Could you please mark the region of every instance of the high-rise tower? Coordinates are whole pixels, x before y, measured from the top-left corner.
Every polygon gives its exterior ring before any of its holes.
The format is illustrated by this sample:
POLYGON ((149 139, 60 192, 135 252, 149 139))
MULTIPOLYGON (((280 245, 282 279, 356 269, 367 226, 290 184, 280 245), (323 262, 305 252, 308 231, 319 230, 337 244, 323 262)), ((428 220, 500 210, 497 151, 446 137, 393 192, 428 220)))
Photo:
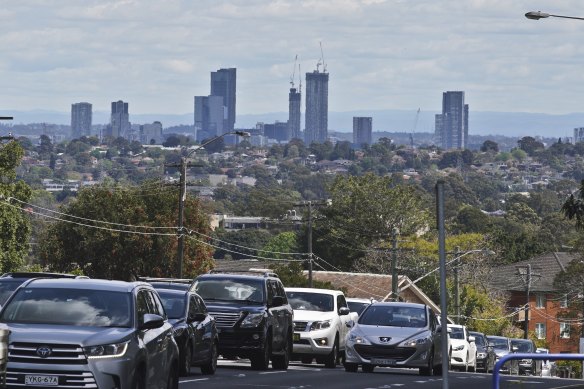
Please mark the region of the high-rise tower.
POLYGON ((353 117, 353 143, 359 147, 364 144, 372 145, 372 117, 353 117))
POLYGON ((326 141, 328 137, 328 87, 329 75, 326 71, 320 72, 317 66, 317 70, 311 73, 306 73, 306 99, 305 122, 305 142, 307 146, 314 142, 322 143, 326 141))
POLYGON ((211 72, 211 96, 219 96, 223 97, 223 103, 226 108, 226 116, 223 128, 223 132, 217 135, 224 133, 233 131, 236 120, 236 68, 230 68, 226 69, 220 69, 215 72, 211 72))
POLYGON ((301 92, 295 88, 290 88, 289 97, 289 108, 288 131, 288 140, 296 138, 300 139, 301 123, 301 92))
POLYGON ((226 110, 223 101, 223 97, 210 95, 212 96, 195 96, 194 105, 195 140, 199 141, 221 135, 228 131, 224 131, 225 117, 226 117, 225 112, 226 110))
POLYGON ((442 114, 436 115, 435 124, 435 132, 438 142, 443 149, 464 149, 467 147, 468 135, 468 121, 469 109, 468 104, 465 104, 465 92, 461 91, 448 91, 443 93, 442 110, 442 114))
POLYGON ((110 130, 108 135, 114 138, 122 137, 126 137, 130 134, 131 126, 129 120, 129 116, 128 103, 120 100, 119 101, 111 103, 111 109, 110 130))
POLYGON ((85 102, 72 104, 71 113, 71 129, 73 138, 79 138, 83 136, 91 136, 92 116, 92 104, 85 102))

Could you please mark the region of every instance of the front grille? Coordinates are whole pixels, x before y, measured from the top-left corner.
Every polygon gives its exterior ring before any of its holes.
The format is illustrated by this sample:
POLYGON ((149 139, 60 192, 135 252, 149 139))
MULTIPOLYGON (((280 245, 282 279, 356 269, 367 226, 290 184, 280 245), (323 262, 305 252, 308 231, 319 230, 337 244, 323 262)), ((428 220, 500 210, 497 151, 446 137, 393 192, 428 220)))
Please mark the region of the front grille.
POLYGON ((217 328, 218 327, 233 327, 241 317, 240 313, 217 312, 209 312, 209 314, 215 318, 217 328))
POLYGON ((295 341, 292 343, 297 344, 310 345, 310 341, 307 339, 300 339, 295 341))
POLYGON ((16 342, 10 344, 8 350, 8 362, 14 362, 23 363, 73 365, 87 364, 87 360, 85 355, 81 346, 68 344, 46 344, 32 343, 16 342), (41 357, 37 351, 41 348, 46 348, 50 349, 50 354, 45 357, 41 357))
POLYGON ((6 380, 7 388, 25 388, 25 375, 51 375, 58 376, 58 386, 34 386, 34 388, 42 389, 45 388, 53 388, 57 387, 61 388, 80 389, 94 389, 98 388, 96 381, 91 372, 59 371, 59 372, 43 370, 36 370, 12 369, 7 371, 6 380))
POLYGON ((360 344, 354 346, 356 351, 362 358, 367 359, 375 358, 392 359, 396 360, 398 362, 404 361, 411 357, 415 353, 416 349, 414 348, 400 348, 392 346, 368 345, 358 345, 360 344))
POLYGON ((304 332, 306 329, 308 322, 304 321, 294 321, 294 331, 297 332, 304 332))

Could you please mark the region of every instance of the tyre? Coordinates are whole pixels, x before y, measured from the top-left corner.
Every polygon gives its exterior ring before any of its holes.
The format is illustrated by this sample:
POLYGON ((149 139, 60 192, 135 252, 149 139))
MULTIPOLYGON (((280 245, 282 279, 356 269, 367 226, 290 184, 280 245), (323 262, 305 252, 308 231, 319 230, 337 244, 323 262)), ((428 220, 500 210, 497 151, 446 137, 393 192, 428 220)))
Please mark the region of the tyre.
POLYGON ((136 372, 136 374, 133 381, 132 388, 135 389, 145 389, 146 387, 146 379, 145 375, 144 370, 143 368, 139 368, 136 372))
POLYGON ((168 377, 167 382, 167 389, 178 389, 179 381, 179 375, 178 371, 179 369, 176 363, 171 366, 168 377))
POLYGON ((273 369, 282 370, 287 370, 289 365, 290 358, 292 347, 292 341, 290 336, 285 347, 282 355, 274 355, 272 359, 272 365, 273 369))
POLYGON ((357 372, 358 368, 358 364, 354 363, 349 363, 345 362, 344 365, 345 371, 348 372, 357 372))
POLYGON ((180 354, 179 362, 180 370, 180 375, 183 376, 188 376, 190 373, 191 364, 192 356, 192 352, 191 348, 189 344, 186 344, 180 354))
POLYGON ((433 369, 433 374, 436 376, 442 376, 442 364, 438 364, 440 365, 435 365, 433 369))
POLYGON ((254 370, 267 370, 269 367, 270 358, 271 354, 271 336, 268 335, 263 345, 262 349, 257 352, 256 354, 251 357, 251 368, 254 370))
POLYGON ((311 357, 302 357, 301 359, 301 363, 304 364, 311 364, 313 360, 313 358, 311 357))
POLYGON ((334 343, 333 348, 330 353, 326 358, 324 364, 326 368, 335 368, 337 364, 339 358, 339 354, 338 350, 339 350, 338 342, 338 338, 335 338, 335 342, 334 343))
POLYGON ((419 370, 419 375, 426 376, 431 376, 433 372, 433 358, 434 354, 433 350, 430 350, 427 361, 427 365, 424 367, 420 367, 419 370))
POLYGON ((375 366, 376 365, 367 364, 363 364, 362 367, 362 371, 365 373, 373 373, 375 366))
POLYGON ((217 368, 218 348, 217 344, 218 343, 214 342, 211 348, 210 357, 209 361, 205 364, 201 366, 201 373, 204 375, 211 375, 215 374, 217 368))

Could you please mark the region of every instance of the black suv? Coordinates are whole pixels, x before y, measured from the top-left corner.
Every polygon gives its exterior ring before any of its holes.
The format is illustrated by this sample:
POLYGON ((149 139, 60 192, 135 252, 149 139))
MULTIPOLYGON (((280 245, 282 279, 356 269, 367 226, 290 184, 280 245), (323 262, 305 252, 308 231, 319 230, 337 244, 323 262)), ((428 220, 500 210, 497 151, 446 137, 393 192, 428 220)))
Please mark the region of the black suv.
POLYGON ((275 273, 267 272, 211 272, 195 278, 191 289, 203 298, 210 314, 215 318, 217 330, 219 334, 219 353, 225 358, 250 358, 253 370, 266 370, 271 359, 273 368, 287 370, 292 349, 293 319, 293 311, 287 299, 282 283, 275 273))

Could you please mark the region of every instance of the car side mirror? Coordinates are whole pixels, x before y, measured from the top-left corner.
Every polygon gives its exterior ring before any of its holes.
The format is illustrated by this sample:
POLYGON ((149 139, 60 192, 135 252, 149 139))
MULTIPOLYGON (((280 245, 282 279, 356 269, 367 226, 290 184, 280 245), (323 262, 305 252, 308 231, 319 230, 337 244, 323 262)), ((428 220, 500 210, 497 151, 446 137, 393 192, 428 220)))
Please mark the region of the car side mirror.
POLYGON ((471 342, 475 342, 475 340, 476 340, 474 336, 469 336, 468 339, 469 344, 471 342))
POLYGON ((355 325, 354 324, 353 320, 350 320, 346 322, 346 324, 347 328, 351 328, 355 325))
POLYGON ((516 346, 512 346, 512 352, 516 352, 518 349, 518 347, 516 346))
POLYGON ((280 296, 275 296, 272 298, 272 302, 271 306, 274 307, 278 307, 284 305, 284 297, 280 296))
POLYGON ((204 313, 198 312, 200 313, 196 313, 190 317, 189 318, 189 322, 201 322, 205 320, 206 319, 206 315, 204 313))
POLYGON ((155 314, 144 314, 143 318, 143 322, 139 329, 143 330, 154 329, 162 327, 164 323, 164 319, 162 316, 155 314))
POLYGON ((350 313, 350 309, 347 307, 341 307, 340 309, 339 307, 338 314, 341 316, 348 315, 350 313))

